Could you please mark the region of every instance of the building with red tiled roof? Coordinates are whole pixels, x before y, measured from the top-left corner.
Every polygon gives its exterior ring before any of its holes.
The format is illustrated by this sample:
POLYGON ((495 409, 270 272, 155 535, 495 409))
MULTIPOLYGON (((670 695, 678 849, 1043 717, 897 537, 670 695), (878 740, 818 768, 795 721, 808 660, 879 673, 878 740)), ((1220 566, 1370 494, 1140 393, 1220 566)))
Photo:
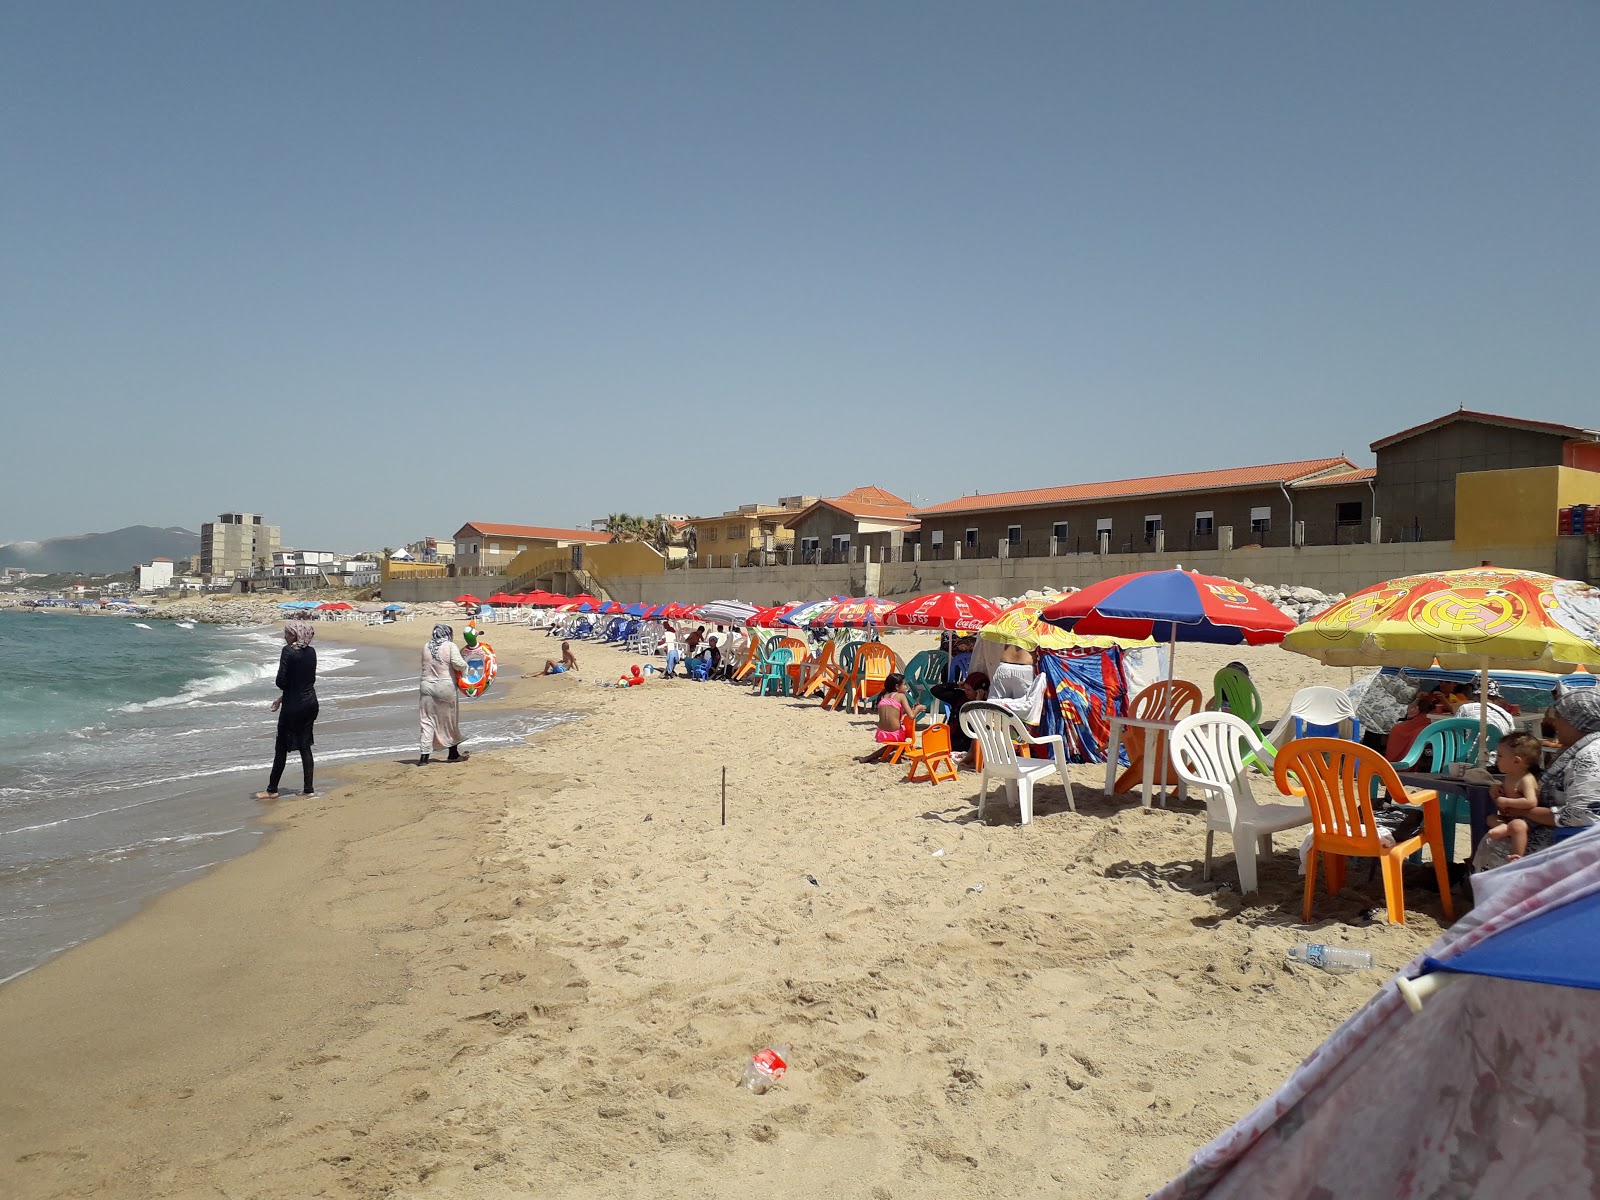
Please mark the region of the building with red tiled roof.
POLYGON ((1462 409, 1375 441, 1370 445, 1377 459, 1376 497, 1388 537, 1401 537, 1407 540, 1452 540, 1456 532, 1456 476, 1465 473, 1538 467, 1564 467, 1600 473, 1600 430, 1462 409))
POLYGON ((517 555, 531 548, 558 550, 573 545, 595 545, 609 543, 613 536, 606 532, 473 521, 463 525, 455 534, 455 559, 458 573, 465 575, 500 575, 517 555))
POLYGON ((871 548, 880 560, 918 531, 919 523, 913 515, 911 503, 878 486, 864 485, 836 497, 819 499, 791 517, 787 523, 794 535, 797 561, 848 561, 854 549, 871 548))
POLYGON ((953 557, 959 544, 962 556, 1040 555, 1056 553, 1094 552, 1105 534, 1112 552, 1148 550, 1160 539, 1169 550, 1217 548, 1219 529, 1231 527, 1235 545, 1287 545, 1295 522, 1306 522, 1306 542, 1336 542, 1341 528, 1355 529, 1371 517, 1371 476, 1342 455, 1305 460, 966 496, 919 509, 923 558, 953 557))

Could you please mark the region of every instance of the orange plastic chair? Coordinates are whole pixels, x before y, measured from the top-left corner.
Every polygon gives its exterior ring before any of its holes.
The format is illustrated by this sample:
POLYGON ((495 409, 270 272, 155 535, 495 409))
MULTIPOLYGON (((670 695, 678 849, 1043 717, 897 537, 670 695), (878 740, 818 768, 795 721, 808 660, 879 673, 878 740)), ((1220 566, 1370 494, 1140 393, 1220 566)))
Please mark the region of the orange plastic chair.
POLYGON ((815 656, 799 666, 799 682, 794 694, 798 696, 810 696, 820 689, 837 673, 834 663, 836 648, 834 641, 830 640, 822 644, 815 656))
POLYGON ((742 681, 752 672, 759 663, 763 644, 759 636, 752 631, 744 660, 733 672, 732 679, 736 681, 742 681))
POLYGON ((889 751, 884 760, 890 763, 898 763, 909 753, 914 755, 916 751, 916 736, 917 732, 914 719, 907 713, 902 722, 901 731, 904 736, 904 740, 898 743, 891 744, 889 751))
POLYGON ((1327 857, 1328 894, 1337 893, 1344 885, 1346 857, 1373 857, 1381 863, 1389 924, 1405 924, 1402 864, 1405 858, 1425 845, 1430 848, 1445 917, 1454 918, 1437 791, 1427 790, 1406 791, 1391 764, 1375 749, 1344 739, 1312 737, 1292 740, 1279 749, 1273 771, 1280 790, 1289 795, 1291 774, 1303 790, 1312 814, 1312 851, 1307 866, 1302 920, 1310 922, 1319 858, 1327 857), (1373 798, 1380 784, 1392 797, 1423 808, 1423 830, 1417 835, 1384 850, 1372 818, 1373 798))
POLYGON ((928 782, 935 786, 942 778, 954 781, 959 778, 951 753, 950 727, 939 723, 922 730, 920 745, 906 752, 910 767, 904 780, 908 782, 918 782, 921 777, 919 771, 925 772, 928 782))
POLYGON ((857 713, 862 702, 877 696, 883 689, 884 681, 888 675, 898 669, 900 662, 892 649, 880 642, 870 642, 862 645, 857 653, 855 674, 851 683, 849 699, 852 714, 857 713))
MULTIPOLYGON (((1174 679, 1159 681, 1147 687, 1134 698, 1128 715, 1137 719, 1174 722, 1200 711, 1203 697, 1198 686, 1188 681, 1174 679)), ((1147 753, 1157 755, 1157 764, 1165 764, 1168 748, 1167 731, 1125 727, 1122 736, 1122 744, 1128 753, 1129 765, 1116 779, 1112 792, 1121 793, 1142 788, 1144 758, 1147 753)))

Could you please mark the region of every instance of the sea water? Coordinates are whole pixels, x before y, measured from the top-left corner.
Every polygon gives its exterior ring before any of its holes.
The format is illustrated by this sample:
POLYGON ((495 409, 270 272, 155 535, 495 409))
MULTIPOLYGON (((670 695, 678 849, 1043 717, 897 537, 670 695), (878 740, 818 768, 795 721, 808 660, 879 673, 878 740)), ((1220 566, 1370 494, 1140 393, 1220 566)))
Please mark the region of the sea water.
MULTIPOLYGON (((265 787, 273 750, 276 716, 269 711, 282 638, 278 629, 196 625, 187 629, 172 622, 0 612, 0 984, 135 912, 142 901, 252 847, 263 835, 252 793, 265 787)), ((417 659, 427 628, 418 626, 418 652, 317 643, 320 714, 315 733, 318 788, 333 783, 339 764, 359 759, 416 757, 417 749, 417 659)), ((468 748, 514 742, 569 717, 565 714, 473 711, 473 701, 462 701, 468 748)), ((280 788, 286 796, 301 790, 299 755, 291 755, 280 788)))

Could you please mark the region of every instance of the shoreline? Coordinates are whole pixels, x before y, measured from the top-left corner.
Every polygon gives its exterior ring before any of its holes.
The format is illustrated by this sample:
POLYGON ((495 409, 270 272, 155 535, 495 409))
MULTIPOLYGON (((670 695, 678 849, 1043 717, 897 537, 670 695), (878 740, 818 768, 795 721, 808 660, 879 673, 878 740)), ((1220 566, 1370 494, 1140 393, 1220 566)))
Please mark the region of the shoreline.
MULTIPOLYGON (((341 1196, 659 1196, 814 1195, 1026 1196, 1066 1184, 1080 1195, 1141 1197, 1252 1104, 1438 930, 1435 904, 1408 889, 1407 927, 1358 924, 1369 895, 1320 898, 1317 922, 1300 925, 1294 855, 1282 838, 1251 899, 1198 877, 1203 823, 1194 804, 1144 810, 1132 798, 1099 796, 1099 767, 1073 767, 1077 814, 1048 787, 1028 828, 1002 800, 975 821, 973 776, 933 788, 854 761, 871 740, 867 719, 720 685, 656 680, 634 690, 525 675, 510 679, 499 703, 545 703, 589 716, 460 767, 365 763, 322 801, 279 800, 268 844, 159 899, 128 923, 0 990, 0 1023, 27 1034, 0 1048, 0 1151, 10 1195, 341 1196), (1283 950, 1313 936, 1373 950, 1380 970, 1339 977, 1287 967, 1283 950), (765 1098, 732 1086, 752 1050, 793 1041, 790 1075, 765 1098), (718 778, 729 768, 729 824, 719 825, 718 778)), ((1246 652, 1270 709, 1295 687, 1344 675, 1274 650, 1246 652)), ((486 630, 503 661, 531 671, 555 642, 514 625, 486 630)), ((588 679, 616 678, 631 656, 595 645, 576 647, 588 679)), ((352 640, 419 644, 420 624, 343 629, 352 640)), ((1186 648, 1179 672, 1207 673, 1234 656, 1186 648)))

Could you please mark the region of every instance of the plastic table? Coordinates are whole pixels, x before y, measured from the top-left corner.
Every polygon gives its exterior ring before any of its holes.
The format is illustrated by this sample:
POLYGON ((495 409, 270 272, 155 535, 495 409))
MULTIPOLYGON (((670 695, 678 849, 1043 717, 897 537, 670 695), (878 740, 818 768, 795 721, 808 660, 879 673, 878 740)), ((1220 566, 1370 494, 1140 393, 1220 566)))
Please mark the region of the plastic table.
MULTIPOLYGON (((1112 796, 1117 773, 1123 732, 1126 727, 1136 727, 1151 732, 1161 731, 1168 735, 1164 742, 1168 752, 1162 755, 1162 807, 1165 807, 1165 791, 1167 784, 1170 753, 1170 735, 1176 726, 1176 722, 1134 718, 1114 715, 1110 717, 1104 795, 1112 796)), ((1142 805, 1147 808, 1151 806, 1156 754, 1146 752, 1142 766, 1142 805)), ((1177 785, 1180 798, 1187 800, 1187 784, 1180 776, 1177 785)))

